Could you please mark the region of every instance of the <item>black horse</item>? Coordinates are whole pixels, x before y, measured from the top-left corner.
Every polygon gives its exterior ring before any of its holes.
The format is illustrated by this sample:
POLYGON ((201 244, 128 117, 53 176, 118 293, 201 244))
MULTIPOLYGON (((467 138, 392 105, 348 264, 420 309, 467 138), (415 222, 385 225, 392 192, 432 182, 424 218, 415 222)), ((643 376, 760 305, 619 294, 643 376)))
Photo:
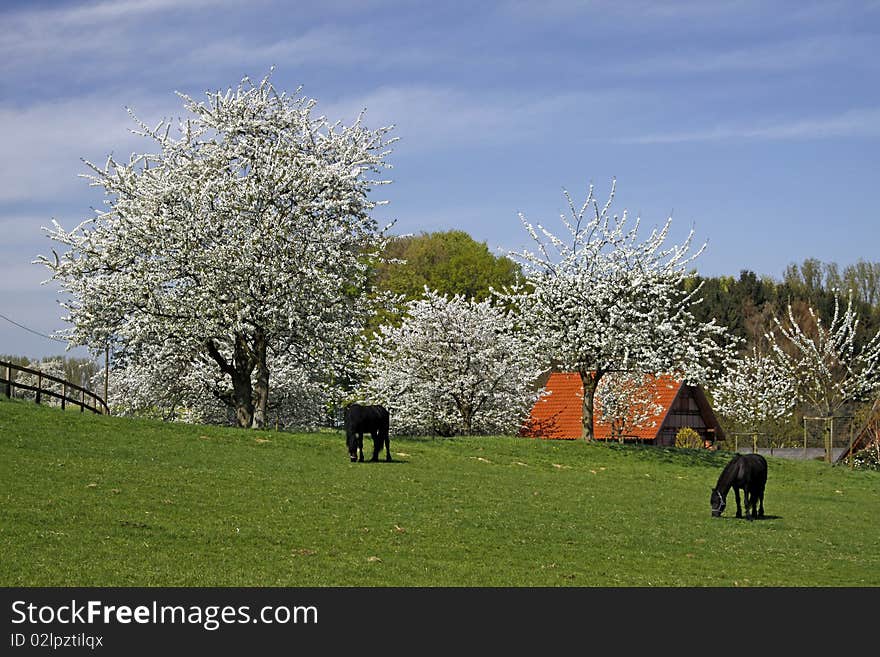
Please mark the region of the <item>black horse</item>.
POLYGON ((386 454, 386 461, 391 461, 389 433, 389 424, 390 418, 388 410, 384 407, 379 405, 371 405, 351 404, 345 408, 344 419, 347 446, 351 461, 364 461, 363 450, 363 434, 366 432, 371 434, 373 440, 374 448, 371 461, 378 461, 378 456, 384 443, 386 454))
POLYGON ((763 501, 768 469, 766 459, 759 454, 736 454, 733 458, 725 467, 711 493, 710 502, 713 517, 719 517, 723 512, 726 506, 726 496, 732 486, 735 492, 737 507, 736 517, 741 519, 742 515, 740 503, 740 489, 743 489, 746 514, 746 519, 750 520, 764 516, 763 501))

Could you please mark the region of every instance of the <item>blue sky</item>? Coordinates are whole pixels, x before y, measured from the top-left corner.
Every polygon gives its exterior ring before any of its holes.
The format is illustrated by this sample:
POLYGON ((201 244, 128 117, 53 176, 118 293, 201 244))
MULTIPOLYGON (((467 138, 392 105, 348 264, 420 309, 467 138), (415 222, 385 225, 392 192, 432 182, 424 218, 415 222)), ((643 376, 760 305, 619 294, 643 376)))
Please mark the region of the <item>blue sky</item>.
MULTIPOLYGON (((601 198, 617 178, 616 210, 640 215, 646 229, 673 217, 672 241, 681 241, 690 230, 709 247, 695 264, 704 275, 736 275, 744 268, 779 279, 787 264, 813 257, 844 266, 862 259, 878 261, 880 176, 880 2, 644 1, 573 2, 569 0, 429 3, 382 0, 305 2, 178 0, 123 0, 119 2, 4 2, 0 17, 0 314, 46 335, 64 326, 56 288, 42 284, 47 272, 30 261, 54 245, 39 230, 54 218, 69 229, 89 216, 102 199, 79 175, 85 172, 80 157, 102 163, 109 153, 125 158, 150 146, 131 134, 126 105, 149 123, 182 115, 176 90, 195 96, 236 85, 243 76, 260 79, 274 66, 275 87, 290 91, 300 86, 329 118, 350 122, 363 107, 369 127, 394 124, 393 184, 382 189, 380 221, 396 219, 395 233, 463 229, 499 252, 528 246, 517 213, 554 228, 564 207, 563 187, 580 199, 594 182, 601 198)), ((63 352, 63 347, 0 319, 0 352, 37 356, 63 352)))

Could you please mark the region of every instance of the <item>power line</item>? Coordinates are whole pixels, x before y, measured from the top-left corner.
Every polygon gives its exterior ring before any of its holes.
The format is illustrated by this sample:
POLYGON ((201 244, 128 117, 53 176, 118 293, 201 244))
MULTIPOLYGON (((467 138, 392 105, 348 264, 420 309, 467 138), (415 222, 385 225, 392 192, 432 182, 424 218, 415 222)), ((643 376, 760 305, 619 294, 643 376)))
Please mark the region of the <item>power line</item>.
POLYGON ((0 312, 0 318, 1 318, 18 327, 46 339, 62 342, 66 342, 66 340, 56 337, 45 334, 28 327, 15 321, 4 315, 0 312))

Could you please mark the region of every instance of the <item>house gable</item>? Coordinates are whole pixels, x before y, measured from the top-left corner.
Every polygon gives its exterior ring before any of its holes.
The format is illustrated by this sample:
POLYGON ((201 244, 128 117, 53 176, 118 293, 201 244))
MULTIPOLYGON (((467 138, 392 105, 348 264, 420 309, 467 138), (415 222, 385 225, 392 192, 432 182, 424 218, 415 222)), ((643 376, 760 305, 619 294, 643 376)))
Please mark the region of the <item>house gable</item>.
POLYGON ((668 408, 662 423, 655 435, 654 444, 659 445, 674 445, 676 435, 681 428, 689 427, 695 430, 703 440, 708 439, 713 442, 724 439, 724 434, 701 387, 681 384, 676 396, 668 408))
MULTIPOLYGON (((649 420, 643 427, 635 428, 625 439, 661 445, 674 444, 675 435, 680 428, 687 426, 695 429, 703 439, 708 438, 713 441, 723 439, 723 433, 702 389, 695 386, 689 386, 669 375, 663 375, 650 379, 646 385, 650 387, 647 391, 662 410, 649 420)), ((582 415, 583 391, 580 376, 577 372, 553 372, 546 382, 547 394, 537 401, 520 435, 553 439, 579 439, 582 434, 582 415)), ((594 427, 594 437, 601 440, 609 440, 612 436, 612 425, 599 421, 602 400, 597 397, 594 427)))

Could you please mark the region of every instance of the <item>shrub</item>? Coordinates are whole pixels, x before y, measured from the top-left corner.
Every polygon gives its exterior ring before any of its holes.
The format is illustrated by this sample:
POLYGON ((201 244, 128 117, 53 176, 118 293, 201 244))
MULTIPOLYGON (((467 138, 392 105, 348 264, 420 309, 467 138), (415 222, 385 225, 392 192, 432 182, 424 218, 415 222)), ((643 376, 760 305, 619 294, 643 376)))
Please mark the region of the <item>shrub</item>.
POLYGON ((690 427, 682 427, 677 433, 675 439, 675 446, 678 448, 684 448, 697 449, 702 446, 702 441, 697 431, 690 427))

